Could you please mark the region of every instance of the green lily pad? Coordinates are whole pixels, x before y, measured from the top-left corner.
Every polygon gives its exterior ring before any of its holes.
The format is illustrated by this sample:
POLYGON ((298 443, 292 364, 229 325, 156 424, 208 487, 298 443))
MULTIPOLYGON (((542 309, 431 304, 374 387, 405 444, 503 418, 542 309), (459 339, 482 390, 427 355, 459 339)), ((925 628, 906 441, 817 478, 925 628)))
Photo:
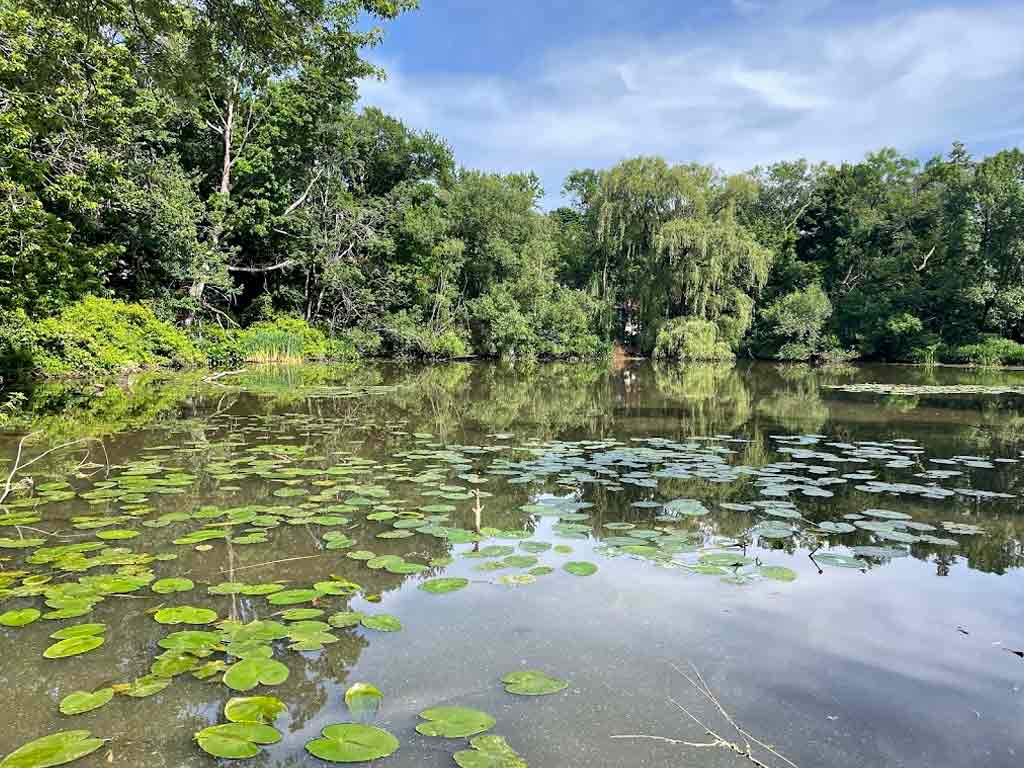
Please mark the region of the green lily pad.
POLYGON ((97 636, 85 636, 83 637, 74 637, 58 641, 50 646, 44 651, 43 656, 48 659, 58 659, 82 654, 99 647, 105 642, 103 637, 97 636))
POLYGON ((462 738, 485 732, 494 726, 496 722, 494 718, 483 712, 473 709, 461 707, 438 707, 423 711, 418 716, 426 721, 416 726, 417 732, 429 736, 438 736, 448 738, 462 738))
POLYGON ((700 558, 700 562, 705 565, 721 567, 739 567, 752 564, 753 560, 739 554, 731 553, 718 552, 703 554, 700 558))
POLYGON ((104 746, 104 740, 92 736, 88 730, 74 730, 57 732, 25 744, 7 755, 0 763, 0 768, 49 768, 66 764, 92 753, 104 746))
POLYGON ((350 723, 329 725, 321 731, 321 737, 310 741, 305 745, 305 749, 316 757, 329 762, 340 763, 367 762, 389 756, 399 748, 399 742, 393 735, 382 729, 364 724, 350 723))
POLYGON ((781 566, 761 566, 758 570, 759 574, 764 577, 775 581, 790 582, 794 581, 797 577, 797 573, 791 569, 781 566))
POLYGON ((311 602, 323 596, 323 594, 315 589, 294 589, 290 590, 285 590, 273 593, 267 599, 269 604, 277 606, 298 604, 306 602, 311 602))
POLYGON ((563 569, 570 574, 577 576, 588 576, 592 575, 598 571, 598 567, 592 563, 584 561, 570 561, 563 564, 563 569))
POLYGON ((344 611, 336 613, 329 617, 327 622, 332 626, 338 628, 345 628, 357 626, 361 622, 365 615, 359 612, 344 611))
POLYGON ((470 740, 471 749, 458 751, 453 756, 455 763, 461 768, 528 768, 528 764, 509 746, 503 737, 496 735, 485 735, 476 737, 470 740))
POLYGON ((543 672, 531 670, 509 673, 500 680, 505 684, 505 691, 512 694, 527 696, 535 696, 548 695, 560 692, 568 687, 568 681, 550 677, 543 672))
POLYGON ((825 565, 833 567, 838 567, 856 569, 862 569, 866 566, 863 562, 854 557, 836 553, 829 553, 827 552, 814 555, 814 560, 821 565, 825 565))
POLYGON ((282 714, 287 711, 287 707, 281 700, 271 696, 251 696, 249 697, 233 697, 225 704, 224 711, 225 717, 231 722, 250 722, 272 724, 282 714))
POLYGON ((379 614, 377 615, 365 615, 361 618, 360 622, 365 628, 377 631, 386 632, 395 632, 402 629, 402 625, 398 618, 392 615, 386 614, 379 614))
POLYGON ((376 687, 368 683, 358 682, 349 687, 344 696, 345 702, 352 716, 358 721, 365 721, 374 717, 379 709, 383 700, 383 693, 376 687))
POLYGON ((110 701, 114 695, 114 690, 108 687, 94 692, 76 691, 64 697, 59 704, 59 710, 62 714, 70 716, 84 713, 97 709, 110 701))
POLYGON ((97 623, 74 625, 51 633, 49 638, 59 640, 96 635, 104 633, 107 628, 107 624, 97 623))
POLYGON ((469 580, 464 578, 438 578, 426 581, 420 584, 418 589, 433 594, 445 594, 462 589, 469 585, 469 580))
POLYGON ((176 606, 158 610, 152 617, 158 622, 166 625, 189 624, 199 625, 212 623, 217 620, 217 613, 213 610, 188 606, 176 606))
POLYGON ((215 757, 237 759, 253 757, 260 753, 259 745, 273 744, 281 740, 281 734, 271 726, 256 722, 234 722, 206 728, 195 734, 196 741, 201 749, 215 757))
POLYGON ((0 626, 13 627, 21 627, 30 624, 39 619, 41 613, 38 609, 32 608, 26 608, 18 610, 10 610, 0 614, 0 626))
POLYGON ((224 676, 223 683, 235 691, 248 691, 261 684, 266 685, 277 685, 283 683, 289 677, 289 668, 281 662, 271 659, 255 658, 241 660, 229 667, 224 676))
POLYGON ((168 594, 188 591, 193 589, 195 585, 191 580, 184 578, 169 578, 156 581, 150 587, 153 592, 159 594, 168 594))

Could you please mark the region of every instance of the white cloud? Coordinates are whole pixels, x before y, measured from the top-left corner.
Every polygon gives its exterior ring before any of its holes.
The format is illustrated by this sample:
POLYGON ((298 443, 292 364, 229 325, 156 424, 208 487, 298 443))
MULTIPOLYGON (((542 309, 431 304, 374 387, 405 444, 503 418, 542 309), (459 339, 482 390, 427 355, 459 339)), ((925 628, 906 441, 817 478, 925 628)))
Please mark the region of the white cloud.
MULTIPOLYGON (((954 139, 983 141, 992 136, 1020 137, 1024 88, 1024 46, 1019 45, 1019 30, 1024 28, 1024 6, 1007 6, 984 9, 944 9, 894 15, 841 28, 813 21, 758 27, 754 36, 749 23, 711 39, 682 35, 650 40, 608 40, 552 51, 520 78, 406 74, 401 58, 380 61, 391 74, 386 82, 363 83, 363 100, 397 115, 416 128, 433 130, 451 140, 460 163, 498 171, 533 169, 541 173, 552 205, 566 172, 575 167, 602 167, 634 154, 661 154, 672 160, 711 162, 727 170, 741 170, 758 163, 798 157, 836 162, 861 157, 865 152, 888 144, 910 153, 947 146, 954 139)), ((810 9, 824 6, 819 0, 777 0, 756 5, 810 9)), ((749 15, 756 3, 740 1, 749 15)))

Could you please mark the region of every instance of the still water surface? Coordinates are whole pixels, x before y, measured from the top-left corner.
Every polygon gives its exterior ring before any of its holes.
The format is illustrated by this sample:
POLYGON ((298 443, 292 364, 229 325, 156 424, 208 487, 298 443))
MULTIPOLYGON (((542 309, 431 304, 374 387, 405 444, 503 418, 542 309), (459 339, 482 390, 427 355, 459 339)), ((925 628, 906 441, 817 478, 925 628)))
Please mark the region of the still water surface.
MULTIPOLYGON (((731 739, 737 735, 681 673, 698 669, 733 719, 799 766, 1020 766, 1024 750, 1024 637, 1022 515, 1024 396, 975 392, 893 395, 832 389, 851 383, 1021 386, 1024 374, 861 366, 828 371, 766 365, 657 367, 639 363, 616 370, 560 364, 517 370, 480 363, 418 368, 388 363, 347 370, 263 369, 209 383, 187 377, 137 383, 131 391, 36 392, 45 441, 31 442, 26 458, 67 440, 91 438, 29 467, 1 519, 0 538, 43 538, 32 547, 6 549, 3 611, 35 607, 45 616, 21 628, 0 628, 0 755, 55 730, 86 729, 110 742, 74 765, 209 766, 217 763, 194 744, 193 733, 224 720, 223 704, 235 694, 215 675, 202 682, 186 670, 151 697, 118 696, 100 709, 72 717, 59 714, 58 703, 73 690, 91 691, 145 677, 170 632, 217 627, 160 624, 154 610, 178 605, 212 609, 219 619, 285 621, 285 609, 323 609, 322 620, 344 611, 397 616, 401 631, 326 626, 329 638, 320 651, 289 650, 290 639, 273 642, 273 655, 291 671, 285 683, 248 692, 279 697, 289 709, 275 724, 284 737, 250 762, 261 767, 323 765, 302 748, 326 725, 350 720, 343 694, 354 681, 372 682, 386 695, 374 724, 395 734, 402 746, 379 766, 448 766, 467 741, 418 735, 419 711, 454 704, 488 712, 498 733, 532 766, 749 766, 724 750, 613 736, 650 735, 695 742, 708 741, 680 706, 731 739), (134 591, 107 594, 79 617, 45 618, 67 604, 46 605, 46 588, 118 570, 142 579, 134 591), (358 594, 276 606, 263 596, 208 594, 209 587, 227 582, 304 589, 331 580, 359 584, 358 594), (70 659, 43 659, 51 632, 85 622, 107 623, 104 645, 70 659), (534 668, 570 682, 561 693, 531 698, 505 693, 501 676, 534 668), (437 577, 466 578, 467 588, 432 595, 418 586, 437 577), (154 595, 149 580, 188 578, 191 590, 154 595), (87 542, 103 547, 49 559, 38 550, 87 542), (391 558, 393 572, 348 556, 363 551, 391 558), (598 571, 581 577, 564 570, 566 562, 592 563, 598 571), (133 538, 96 538, 109 531, 138 531, 133 538), (32 595, 23 578, 49 577, 32 595), (482 535, 473 536, 478 489, 482 535), (81 558, 123 559, 94 566, 81 558)), ((10 432, 0 445, 9 470, 22 432, 10 432)), ((192 666, 234 659, 219 651, 192 666)), ((771 767, 787 764, 758 750, 771 767)))

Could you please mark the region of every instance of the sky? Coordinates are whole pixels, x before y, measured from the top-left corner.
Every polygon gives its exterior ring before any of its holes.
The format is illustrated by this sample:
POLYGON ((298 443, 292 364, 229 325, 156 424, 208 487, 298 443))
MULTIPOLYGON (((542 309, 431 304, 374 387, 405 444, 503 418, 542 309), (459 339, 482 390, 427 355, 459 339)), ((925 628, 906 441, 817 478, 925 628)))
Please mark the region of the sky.
POLYGON ((733 173, 780 160, 855 161, 885 145, 922 159, 947 150, 954 140, 964 141, 976 156, 1024 143, 1024 2, 892 0, 421 0, 421 8, 386 25, 384 41, 367 56, 388 71, 386 80, 361 83, 362 104, 377 106, 414 128, 438 133, 451 144, 460 165, 500 172, 535 170, 545 186, 544 208, 560 205, 563 179, 574 168, 605 168, 627 157, 653 153, 674 162, 699 161, 733 173))

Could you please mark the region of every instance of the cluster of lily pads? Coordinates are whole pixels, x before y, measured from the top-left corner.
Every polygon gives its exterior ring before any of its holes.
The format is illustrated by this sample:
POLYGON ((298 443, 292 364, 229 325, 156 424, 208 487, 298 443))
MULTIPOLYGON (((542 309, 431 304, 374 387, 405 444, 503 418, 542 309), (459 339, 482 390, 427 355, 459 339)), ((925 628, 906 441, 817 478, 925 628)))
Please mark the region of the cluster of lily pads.
MULTIPOLYGON (((31 492, 0 507, 0 547, 20 558, 17 567, 0 572, 0 601, 42 601, 0 612, 0 627, 83 618, 108 597, 143 592, 159 599, 197 601, 195 595, 246 597, 262 617, 243 623, 206 605, 160 604, 148 613, 160 625, 187 627, 165 635, 146 675, 94 691, 73 691, 60 700, 59 711, 69 717, 105 706, 117 695, 144 697, 159 693, 180 676, 219 681, 236 693, 285 682, 289 667, 273 657, 279 646, 295 652, 319 651, 339 640, 334 630, 400 631, 398 616, 354 610, 347 603, 357 595, 374 602, 362 585, 336 576, 303 587, 279 582, 226 581, 203 585, 184 575, 157 576, 155 570, 179 558, 176 551, 148 552, 136 543, 149 530, 172 529, 172 544, 182 551, 271 544, 277 528, 299 526, 314 530, 320 551, 336 551, 367 569, 420 578, 417 588, 433 596, 457 592, 476 582, 523 587, 559 571, 574 577, 593 576, 600 566, 585 560, 564 560, 574 551, 570 544, 536 538, 545 526, 556 540, 600 540, 594 551, 604 557, 629 557, 694 574, 718 576, 733 584, 797 579, 796 571, 747 553, 751 544, 768 551, 789 540, 806 545, 817 565, 864 569, 870 562, 908 555, 910 546, 957 547, 957 536, 980 535, 982 528, 959 521, 921 522, 904 512, 871 507, 832 521, 800 509, 797 502, 829 499, 842 487, 884 496, 942 500, 957 496, 976 501, 1009 495, 941 484, 970 470, 993 468, 997 462, 970 455, 930 460, 913 440, 843 443, 821 435, 773 435, 774 449, 787 460, 752 467, 733 462, 745 439, 719 435, 679 442, 660 438, 566 442, 513 441, 513 435, 495 435, 490 446, 442 444, 425 434, 414 434, 412 446, 381 462, 340 450, 318 453, 311 446, 265 440, 253 446, 239 439, 222 441, 200 470, 170 465, 171 446, 152 446, 137 460, 113 468, 80 465, 75 479, 40 478, 31 492), (268 503, 163 509, 162 497, 180 497, 203 483, 213 483, 217 494, 229 497, 242 481, 269 483, 268 503), (529 499, 518 508, 521 528, 458 524, 493 495, 483 488, 489 484, 521 487, 529 499), (425 538, 442 543, 449 555, 416 559, 374 552, 364 533, 378 540, 425 538), (629 506, 644 523, 594 520, 596 502, 585 500, 590 489, 636 496, 629 506), (709 533, 700 520, 716 513, 745 513, 757 519, 743 537, 732 538, 709 533), (747 497, 713 501, 661 493, 681 482, 700 487, 737 486, 747 497), (94 513, 69 516, 67 534, 51 513, 71 503, 93 507, 94 513), (478 579, 442 575, 442 570, 461 560, 472 561, 478 579), (911 470, 919 482, 892 482, 881 475, 911 470), (867 544, 845 546, 843 537, 869 536, 867 544), (92 534, 92 541, 64 539, 92 534)), ((197 733, 198 747, 218 757, 250 757, 281 738, 273 725, 285 706, 270 696, 229 700, 224 722, 197 733)), ((468 732, 466 711, 424 711, 420 733, 477 737, 453 759, 462 767, 526 765, 499 736, 479 736, 494 724, 468 732)), ((329 725, 306 749, 319 758, 341 762, 377 759, 398 749, 393 736, 364 722, 329 725)), ((4 758, 0 768, 60 765, 103 745, 86 731, 66 731, 31 743, 4 758)), ((91 652, 105 643, 107 626, 84 622, 56 630, 42 656, 56 660, 91 652)), ((530 696, 564 689, 563 682, 527 671, 504 678, 508 692, 530 696)), ((265 424, 234 425, 237 434, 268 434, 265 424)), ((351 695, 364 704, 375 695, 366 688, 351 695)))

